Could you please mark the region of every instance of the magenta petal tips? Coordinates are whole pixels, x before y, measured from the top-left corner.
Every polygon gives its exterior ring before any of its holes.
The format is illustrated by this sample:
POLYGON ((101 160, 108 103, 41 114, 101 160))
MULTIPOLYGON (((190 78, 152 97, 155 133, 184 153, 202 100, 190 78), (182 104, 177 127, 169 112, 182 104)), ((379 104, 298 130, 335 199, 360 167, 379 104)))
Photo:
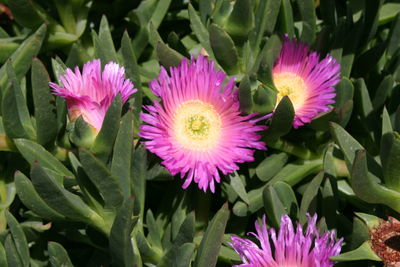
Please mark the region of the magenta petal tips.
POLYGON ((309 122, 320 113, 330 111, 329 105, 335 103, 334 99, 336 95, 334 86, 340 81, 340 65, 328 54, 324 59, 320 60, 318 53, 310 51, 308 46, 299 41, 289 39, 285 36, 280 55, 274 66, 272 75, 275 86, 277 90, 277 105, 284 96, 288 96, 292 103, 295 111, 295 116, 293 125, 295 129, 309 122))
POLYGON ((255 222, 256 233, 250 233, 259 241, 260 246, 249 240, 235 236, 231 237, 232 242, 229 243, 239 255, 243 263, 235 267, 276 267, 280 266, 295 267, 329 267, 333 266, 334 262, 330 260, 330 257, 338 255, 340 252, 343 239, 335 241, 335 231, 327 232, 321 235, 316 227, 317 214, 310 218, 307 213, 308 219, 308 224, 305 234, 301 225, 297 222, 296 230, 291 220, 286 214, 281 217, 280 229, 278 233, 272 228, 267 229, 265 217, 264 215, 262 226, 255 222))
POLYGON ((197 60, 191 60, 183 59, 179 66, 170 68, 170 74, 163 67, 157 80, 153 80, 150 84, 150 89, 161 101, 145 107, 146 113, 142 113, 141 118, 146 124, 141 126, 139 135, 145 139, 144 143, 146 148, 160 157, 164 166, 169 170, 172 175, 180 174, 181 178, 186 178, 182 188, 187 188, 193 180, 200 188, 205 191, 209 188, 213 193, 215 189, 215 182, 220 183, 220 172, 227 174, 239 169, 237 163, 249 162, 253 160, 254 149, 267 149, 256 132, 265 130, 266 126, 255 124, 265 117, 257 118, 255 113, 245 116, 240 116, 238 93, 233 78, 225 83, 226 74, 214 68, 214 63, 199 55, 197 60))
POLYGON ((120 93, 124 104, 130 96, 137 91, 129 80, 125 79, 125 69, 112 61, 106 64, 103 71, 101 69, 101 63, 99 59, 84 63, 82 74, 77 66, 74 71, 68 68, 64 75, 60 77, 61 85, 53 83, 48 84, 52 87, 55 94, 66 99, 69 117, 72 121, 81 116, 84 120, 98 131, 100 130, 106 113, 113 100, 118 93, 120 93))

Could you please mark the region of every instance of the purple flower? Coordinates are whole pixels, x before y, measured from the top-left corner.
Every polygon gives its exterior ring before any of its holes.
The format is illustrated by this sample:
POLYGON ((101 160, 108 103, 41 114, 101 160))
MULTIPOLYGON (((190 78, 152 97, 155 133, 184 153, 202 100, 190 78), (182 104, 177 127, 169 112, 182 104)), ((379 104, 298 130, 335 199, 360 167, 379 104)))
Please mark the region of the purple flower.
POLYGON ((249 240, 235 236, 231 237, 232 242, 229 243, 240 256, 243 263, 237 267, 306 267, 331 267, 334 263, 328 258, 338 255, 340 252, 343 239, 335 242, 335 230, 320 235, 316 227, 317 214, 311 217, 307 214, 308 218, 308 225, 305 233, 303 233, 303 227, 297 222, 296 230, 291 220, 287 215, 282 215, 279 233, 276 233, 276 230, 272 228, 267 229, 265 215, 262 226, 255 222, 256 233, 250 233, 259 240, 261 247, 249 240))
POLYGON ((53 83, 48 84, 53 88, 55 94, 66 99, 67 107, 70 120, 74 120, 80 116, 82 116, 84 120, 98 131, 100 130, 106 113, 115 96, 120 93, 124 104, 130 96, 137 91, 129 80, 125 79, 125 72, 124 67, 120 67, 117 63, 111 62, 106 64, 103 71, 101 69, 101 61, 97 59, 84 64, 82 74, 77 66, 74 72, 70 69, 66 69, 65 75, 60 77, 61 85, 53 83))
POLYGON ((291 40, 285 37, 280 55, 273 69, 273 81, 277 90, 277 104, 284 96, 288 96, 292 103, 295 111, 295 116, 293 125, 295 129, 309 122, 320 113, 330 111, 329 105, 335 103, 334 99, 336 95, 334 86, 340 81, 340 66, 335 59, 328 55, 320 61, 318 53, 310 51, 309 47, 305 44, 295 40, 291 40))
POLYGON ((267 149, 256 132, 266 129, 266 126, 256 125, 256 122, 264 118, 257 118, 255 113, 245 116, 240 115, 238 96, 238 91, 232 78, 225 83, 226 74, 214 68, 214 63, 199 55, 197 60, 191 60, 183 59, 179 66, 170 68, 170 74, 163 67, 157 80, 153 80, 150 84, 150 89, 162 101, 143 107, 148 113, 142 113, 141 118, 146 124, 141 126, 139 135, 148 140, 144 141, 146 148, 160 157, 164 166, 169 170, 172 175, 180 174, 181 178, 186 178, 182 188, 187 188, 193 180, 200 188, 205 191, 209 188, 213 193, 215 189, 215 182, 220 182, 220 170, 224 175, 239 169, 237 163, 249 162, 254 160, 254 149, 267 149))

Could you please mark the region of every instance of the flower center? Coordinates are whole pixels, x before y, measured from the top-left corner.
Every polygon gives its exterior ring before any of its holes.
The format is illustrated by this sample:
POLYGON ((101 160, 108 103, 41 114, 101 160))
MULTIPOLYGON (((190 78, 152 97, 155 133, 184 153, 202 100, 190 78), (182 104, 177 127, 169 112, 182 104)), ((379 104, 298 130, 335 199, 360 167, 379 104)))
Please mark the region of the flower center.
POLYGON ((296 74, 288 72, 281 73, 273 73, 273 81, 278 91, 276 105, 279 103, 284 96, 288 96, 292 103, 295 110, 302 107, 307 97, 307 88, 306 84, 303 79, 296 74))
POLYGON ((173 129, 175 134, 176 139, 180 145, 187 149, 201 151, 205 151, 215 147, 220 137, 222 124, 220 116, 211 104, 198 100, 190 100, 180 104, 176 110, 174 115, 174 125, 173 129))

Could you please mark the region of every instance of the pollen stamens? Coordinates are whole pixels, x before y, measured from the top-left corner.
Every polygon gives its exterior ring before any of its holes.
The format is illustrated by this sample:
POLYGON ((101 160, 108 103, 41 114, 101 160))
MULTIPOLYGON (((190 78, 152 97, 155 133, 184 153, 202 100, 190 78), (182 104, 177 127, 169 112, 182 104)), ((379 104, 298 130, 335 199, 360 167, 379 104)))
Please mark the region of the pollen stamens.
POLYGON ((281 73, 273 73, 273 81, 277 90, 278 90, 277 97, 276 105, 278 105, 281 100, 284 96, 288 96, 292 103, 295 110, 303 106, 307 97, 307 88, 306 84, 302 78, 297 75, 293 73, 287 72, 281 73))
POLYGON ((200 100, 189 100, 179 105, 175 112, 174 131, 178 143, 183 147, 187 149, 201 151, 209 150, 211 148, 215 147, 219 139, 221 131, 221 118, 215 109, 211 104, 203 102, 200 100))

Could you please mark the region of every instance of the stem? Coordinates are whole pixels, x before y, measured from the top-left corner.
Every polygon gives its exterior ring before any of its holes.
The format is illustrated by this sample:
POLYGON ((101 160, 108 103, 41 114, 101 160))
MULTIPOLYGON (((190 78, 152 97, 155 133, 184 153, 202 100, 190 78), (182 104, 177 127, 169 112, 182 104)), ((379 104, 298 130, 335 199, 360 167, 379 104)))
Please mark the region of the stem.
POLYGON ((273 148, 287 153, 298 157, 299 158, 306 160, 315 159, 319 157, 318 155, 303 147, 297 146, 287 141, 280 139, 276 140, 278 141, 267 143, 268 146, 273 148))

